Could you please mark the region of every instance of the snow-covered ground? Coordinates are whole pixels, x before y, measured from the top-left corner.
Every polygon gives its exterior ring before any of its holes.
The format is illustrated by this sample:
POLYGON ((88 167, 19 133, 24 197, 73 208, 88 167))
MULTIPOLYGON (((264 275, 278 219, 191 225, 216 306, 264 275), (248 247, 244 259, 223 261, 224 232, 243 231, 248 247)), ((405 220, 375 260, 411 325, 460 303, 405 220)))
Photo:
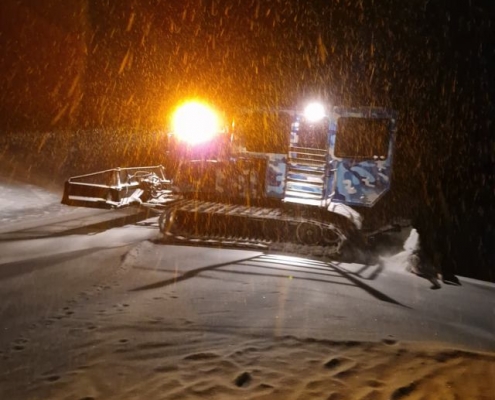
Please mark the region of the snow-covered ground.
POLYGON ((61 189, 55 189, 49 190, 30 183, 21 182, 0 172, 0 228, 16 224, 22 221, 33 220, 49 216, 73 214, 77 209, 65 206, 60 204, 62 193, 61 189))
MULTIPOLYGON (((490 399, 495 391, 495 285, 460 277, 462 286, 442 285, 441 290, 430 290, 431 283, 405 271, 407 252, 385 257, 375 265, 347 264, 247 251, 166 245, 162 241, 152 219, 136 225, 117 228, 90 235, 71 235, 25 240, 0 241, 0 399, 374 399, 439 398, 490 399)), ((77 209, 59 205, 59 195, 34 186, 3 180, 0 226, 35 219, 42 227, 45 216, 62 218, 77 209)))

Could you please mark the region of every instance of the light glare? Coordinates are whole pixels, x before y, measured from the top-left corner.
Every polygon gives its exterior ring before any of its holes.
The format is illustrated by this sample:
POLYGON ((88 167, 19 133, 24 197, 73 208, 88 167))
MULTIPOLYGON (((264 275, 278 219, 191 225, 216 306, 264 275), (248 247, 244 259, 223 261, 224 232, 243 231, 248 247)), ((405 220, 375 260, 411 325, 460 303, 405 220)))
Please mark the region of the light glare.
POLYGON ((219 119, 216 112, 212 108, 205 104, 194 101, 185 103, 176 110, 173 120, 173 132, 178 138, 191 144, 196 144, 209 141, 219 133, 220 127, 219 119))
POLYGON ((307 120, 311 122, 316 122, 324 118, 325 116, 325 110, 324 106, 320 103, 311 103, 307 105, 305 109, 304 114, 307 120))

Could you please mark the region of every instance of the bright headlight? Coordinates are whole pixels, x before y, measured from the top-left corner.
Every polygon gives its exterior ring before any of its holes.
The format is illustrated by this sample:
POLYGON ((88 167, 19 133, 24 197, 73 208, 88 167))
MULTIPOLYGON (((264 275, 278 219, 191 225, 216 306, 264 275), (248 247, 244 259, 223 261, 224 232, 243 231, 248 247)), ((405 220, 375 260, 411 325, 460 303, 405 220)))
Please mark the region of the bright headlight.
POLYGON ((196 144, 208 141, 210 140, 218 134, 220 130, 220 122, 217 114, 212 108, 205 104, 195 101, 191 101, 182 105, 175 111, 173 119, 173 133, 181 140, 192 144, 196 144))
POLYGON ((311 103, 307 105, 304 111, 304 115, 306 119, 310 122, 316 122, 324 118, 326 114, 324 105, 323 104, 314 102, 316 103, 311 103))

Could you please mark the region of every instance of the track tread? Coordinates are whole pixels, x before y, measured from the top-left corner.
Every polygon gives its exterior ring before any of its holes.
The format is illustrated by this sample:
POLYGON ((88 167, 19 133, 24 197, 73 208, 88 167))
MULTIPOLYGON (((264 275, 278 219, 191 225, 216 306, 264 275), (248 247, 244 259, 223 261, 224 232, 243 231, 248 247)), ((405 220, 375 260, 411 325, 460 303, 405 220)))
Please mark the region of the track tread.
MULTIPOLYGON (((290 241, 290 235, 285 235, 283 230, 278 239, 264 237, 263 232, 250 232, 246 237, 246 232, 235 235, 230 234, 220 235, 213 233, 200 234, 197 228, 195 233, 177 227, 167 232, 163 232, 166 243, 179 244, 202 245, 256 250, 268 252, 290 254, 309 255, 319 257, 335 258, 340 252, 342 246, 347 238, 342 231, 334 224, 301 216, 299 212, 293 213, 283 209, 263 207, 252 207, 234 204, 227 204, 194 200, 182 200, 172 205, 165 212, 169 215, 175 212, 185 212, 197 215, 201 214, 210 218, 221 217, 237 217, 262 223, 273 222, 275 227, 282 222, 288 226, 291 224, 297 226, 302 223, 308 223, 324 229, 329 229, 336 233, 341 240, 331 244, 325 245, 316 244, 310 245, 290 241), (285 239, 280 241, 280 236, 285 239)), ((160 228, 168 225, 161 223, 160 228)))

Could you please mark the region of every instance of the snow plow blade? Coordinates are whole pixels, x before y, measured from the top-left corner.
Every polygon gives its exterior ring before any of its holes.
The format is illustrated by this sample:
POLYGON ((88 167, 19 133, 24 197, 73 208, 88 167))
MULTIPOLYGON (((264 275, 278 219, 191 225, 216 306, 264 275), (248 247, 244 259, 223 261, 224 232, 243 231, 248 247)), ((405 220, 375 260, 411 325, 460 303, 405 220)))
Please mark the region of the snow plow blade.
POLYGON ((171 200, 170 182, 165 176, 165 169, 161 166, 154 166, 123 168, 116 168, 69 178, 65 183, 63 197, 61 203, 65 205, 99 208, 120 208, 132 205, 158 205, 163 204, 171 200))

